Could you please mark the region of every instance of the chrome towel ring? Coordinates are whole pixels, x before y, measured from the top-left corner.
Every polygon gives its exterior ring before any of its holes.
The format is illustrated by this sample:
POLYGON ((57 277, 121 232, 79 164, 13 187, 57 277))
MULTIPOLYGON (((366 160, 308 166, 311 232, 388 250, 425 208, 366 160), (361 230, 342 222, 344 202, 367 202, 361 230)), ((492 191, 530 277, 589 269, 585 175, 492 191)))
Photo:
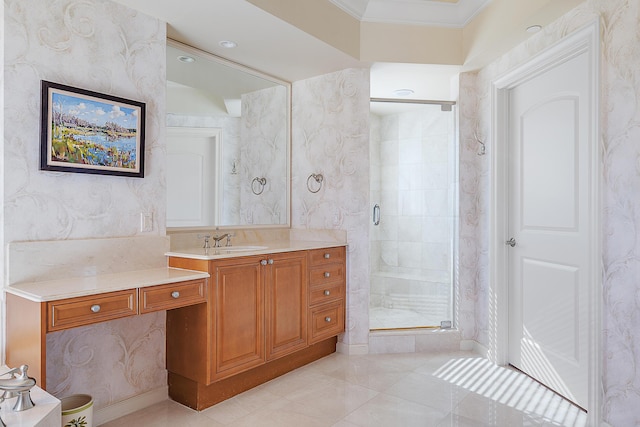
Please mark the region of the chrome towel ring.
POLYGON ((256 177, 252 180, 251 189, 253 193, 253 194, 258 195, 262 194, 264 190, 265 186, 267 182, 266 178, 262 177, 261 178, 257 177, 256 177), (257 184, 257 190, 256 187, 256 182, 257 184))
POLYGON ((323 179, 324 179, 322 174, 315 174, 313 173, 308 177, 307 182, 307 186, 308 190, 312 193, 316 193, 319 192, 322 187, 323 183, 323 179), (313 186, 311 179, 315 180, 317 184, 317 188, 315 190, 312 188, 312 184, 313 186))

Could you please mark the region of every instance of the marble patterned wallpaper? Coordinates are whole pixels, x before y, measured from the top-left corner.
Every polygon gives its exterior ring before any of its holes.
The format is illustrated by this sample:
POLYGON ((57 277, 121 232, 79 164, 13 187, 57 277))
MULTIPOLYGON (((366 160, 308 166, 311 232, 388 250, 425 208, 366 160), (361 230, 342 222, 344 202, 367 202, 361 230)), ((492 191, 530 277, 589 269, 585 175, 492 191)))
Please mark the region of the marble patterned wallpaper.
POLYGON ((240 186, 240 221, 236 223, 245 225, 274 224, 286 225, 287 213, 287 159, 287 139, 288 119, 286 114, 288 105, 286 86, 275 86, 269 88, 242 95, 242 112, 240 120, 239 166, 240 186), (257 182, 253 182, 254 178, 266 178, 266 183, 263 188, 257 182))
MULTIPOLYGON (((166 193, 164 177, 165 87, 165 57, 166 29, 164 23, 107 0, 4 0, 4 11, 4 129, 3 162, 4 248, 8 242, 140 236, 140 212, 153 212, 153 231, 144 235, 165 236, 165 201, 166 193), (146 102, 145 179, 39 171, 40 129, 40 80, 46 80, 146 102)), ((153 388, 165 386, 163 312, 96 326, 74 329, 49 336, 48 370, 50 374, 48 388, 60 397, 74 393, 94 394, 97 409, 153 388), (108 390, 104 383, 111 377, 119 379, 108 390)), ((164 246, 157 246, 158 261, 163 261, 164 246)))
POLYGON ((602 382, 604 397, 603 418, 614 427, 640 426, 640 281, 640 242, 638 238, 640 226, 640 112, 640 33, 638 27, 640 16, 640 2, 636 0, 588 0, 524 43, 478 72, 462 74, 460 94, 461 183, 461 255, 460 278, 462 301, 460 312, 463 338, 476 340, 488 347, 490 339, 490 287, 488 281, 488 222, 490 185, 489 178, 491 109, 490 98, 491 81, 567 35, 598 19, 601 26, 601 84, 600 114, 602 161, 601 201, 603 252, 603 375, 602 382), (477 146, 474 134, 487 141, 489 155, 482 157, 476 156, 477 146))
POLYGON ((292 228, 346 230, 348 244, 347 265, 348 283, 346 332, 343 337, 343 344, 356 346, 367 345, 369 330, 368 308, 369 304, 369 91, 369 69, 348 69, 342 71, 293 83, 292 140, 292 228), (311 173, 324 175, 323 187, 315 194, 307 190, 307 180, 311 173))

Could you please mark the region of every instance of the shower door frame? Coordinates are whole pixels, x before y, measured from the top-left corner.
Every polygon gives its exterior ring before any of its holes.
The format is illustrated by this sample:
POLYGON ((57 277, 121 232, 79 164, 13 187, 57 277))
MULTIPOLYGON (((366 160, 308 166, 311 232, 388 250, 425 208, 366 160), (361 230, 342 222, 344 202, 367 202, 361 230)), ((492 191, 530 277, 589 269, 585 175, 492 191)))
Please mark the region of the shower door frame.
MULTIPOLYGON (((389 328, 382 328, 370 329, 370 331, 398 331, 436 329, 442 328, 444 321, 449 320, 451 324, 445 329, 456 329, 458 324, 457 307, 456 301, 459 299, 458 266, 459 260, 459 177, 460 156, 459 133, 459 110, 456 101, 428 100, 418 99, 374 98, 370 98, 370 102, 377 102, 407 104, 440 105, 442 111, 449 111, 453 116, 453 123, 452 138, 451 142, 453 159, 450 160, 451 166, 449 171, 452 175, 449 179, 450 189, 454 190, 452 196, 453 204, 451 207, 452 214, 450 223, 451 229, 451 234, 450 249, 451 253, 450 280, 450 292, 449 296, 451 319, 442 319, 440 326, 436 325, 430 326, 413 326, 389 328)), ((379 216, 379 206, 376 204, 379 216)))

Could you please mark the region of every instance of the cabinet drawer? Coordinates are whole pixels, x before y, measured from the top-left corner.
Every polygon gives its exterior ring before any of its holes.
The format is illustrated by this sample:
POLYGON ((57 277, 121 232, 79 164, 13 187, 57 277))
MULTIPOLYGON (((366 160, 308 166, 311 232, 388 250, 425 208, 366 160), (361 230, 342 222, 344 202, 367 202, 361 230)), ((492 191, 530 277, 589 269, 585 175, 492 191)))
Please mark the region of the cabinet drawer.
POLYGON ((332 283, 329 283, 325 285, 313 286, 309 288, 309 305, 315 305, 328 302, 334 301, 340 299, 344 299, 345 295, 345 287, 343 282, 336 282, 332 283))
POLYGON ((142 314, 156 311, 172 309, 196 304, 206 302, 206 287, 205 280, 190 281, 150 287, 140 289, 140 313, 142 314))
POLYGON ((317 266, 337 262, 344 262, 345 258, 345 247, 335 247, 331 248, 327 248, 315 250, 311 250, 309 254, 310 264, 312 266, 317 266))
POLYGON ((135 288, 130 290, 120 291, 85 297, 79 297, 60 300, 47 303, 47 332, 56 331, 135 315, 137 314, 137 293, 135 288))
POLYGON ((319 268, 311 269, 310 274, 310 285, 320 285, 328 283, 340 282, 340 283, 344 282, 345 274, 345 268, 344 263, 340 264, 328 264, 319 268))
POLYGON ((310 308, 310 319, 309 342, 311 344, 339 334, 344 331, 344 318, 345 314, 344 303, 344 299, 334 302, 310 308))

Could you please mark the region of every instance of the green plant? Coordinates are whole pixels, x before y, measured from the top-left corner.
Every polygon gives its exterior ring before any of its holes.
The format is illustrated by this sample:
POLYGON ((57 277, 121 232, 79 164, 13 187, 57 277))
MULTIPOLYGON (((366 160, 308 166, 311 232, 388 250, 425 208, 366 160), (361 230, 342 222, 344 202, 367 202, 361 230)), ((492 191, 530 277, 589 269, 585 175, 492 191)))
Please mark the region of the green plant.
POLYGON ((87 426, 86 417, 82 416, 77 419, 73 419, 67 423, 64 427, 85 427, 87 426))

